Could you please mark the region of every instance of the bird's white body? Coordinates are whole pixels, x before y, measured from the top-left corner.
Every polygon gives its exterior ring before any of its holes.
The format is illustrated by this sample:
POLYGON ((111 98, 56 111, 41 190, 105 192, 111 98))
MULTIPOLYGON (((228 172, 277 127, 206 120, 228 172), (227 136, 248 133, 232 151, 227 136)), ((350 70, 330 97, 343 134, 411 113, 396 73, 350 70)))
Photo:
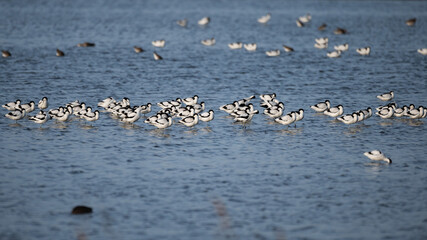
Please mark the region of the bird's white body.
POLYGON ((244 44, 244 48, 248 51, 256 51, 257 47, 257 44, 255 43, 247 43, 249 44, 244 44))
POLYGON ((383 108, 379 111, 375 113, 383 119, 386 119, 391 118, 394 114, 394 109, 391 107, 387 107, 389 108, 383 108))
POLYGON ((159 60, 163 60, 163 56, 162 58, 158 53, 154 52, 153 51, 153 56, 154 60, 158 61, 159 60))
POLYGON ((280 50, 276 49, 276 50, 267 51, 265 52, 267 56, 272 57, 279 56, 280 54, 280 50))
POLYGON ((346 42, 345 44, 341 44, 341 45, 334 46, 334 49, 338 51, 347 51, 349 47, 349 46, 346 42))
POLYGON ((364 154, 365 156, 372 160, 377 161, 384 161, 388 163, 392 163, 391 159, 387 158, 381 151, 377 150, 372 150, 374 151, 366 152, 364 154))
POLYGON ((14 102, 10 102, 3 105, 2 106, 2 107, 7 109, 9 111, 13 111, 20 106, 21 102, 21 100, 17 99, 19 100, 17 100, 14 102))
POLYGON ((204 122, 208 122, 213 120, 214 118, 214 111, 212 110, 207 111, 209 112, 200 113, 199 116, 199 120, 204 122))
POLYGON ((327 101, 317 103, 317 104, 310 106, 310 108, 317 112, 323 112, 328 109, 330 108, 330 102, 329 100, 325 100, 327 101))
POLYGON ((233 43, 229 43, 228 46, 230 49, 241 49, 243 45, 241 42, 235 42, 233 43))
POLYGON ((323 112, 325 115, 336 118, 337 117, 343 114, 344 109, 342 105, 338 105, 338 106, 327 109, 323 112))
POLYGON ((43 111, 41 111, 35 116, 33 116, 29 117, 29 120, 39 124, 43 124, 47 122, 49 118, 49 117, 46 112, 45 114, 43 111))
POLYGON ((212 39, 206 39, 201 41, 202 44, 206 46, 211 46, 215 45, 216 41, 215 38, 210 38, 212 39))
POLYGON ((427 48, 421 48, 417 50, 417 52, 423 55, 427 55, 427 48))
POLYGON ((48 99, 47 97, 43 97, 38 103, 38 108, 42 110, 47 108, 48 106, 48 99))
POLYGON ((23 109, 21 110, 15 110, 10 112, 5 115, 5 117, 10 118, 8 119, 14 120, 16 121, 21 119, 25 117, 26 113, 27 112, 23 109))
POLYGON ((152 45, 155 47, 163 48, 165 45, 165 40, 154 40, 156 41, 152 41, 152 45))
POLYGON ((366 47, 364 48, 360 48, 356 49, 357 53, 359 53, 361 55, 366 56, 370 55, 371 49, 370 47, 366 47))
POLYGON ((337 51, 328 52, 327 55, 329 58, 337 58, 341 56, 341 51, 339 50, 335 50, 337 51))
POLYGON ((194 126, 198 123, 199 119, 199 117, 196 113, 195 115, 186 117, 180 120, 179 123, 181 123, 188 127, 190 127, 194 126))
POLYGON ((289 113, 285 115, 275 119, 275 122, 285 125, 289 125, 295 122, 296 118, 296 116, 295 112, 290 112, 292 113, 289 113))
POLYGON ((259 18, 258 17, 258 22, 264 24, 268 22, 271 18, 271 14, 269 13, 266 14, 266 15, 259 18))
POLYGON ((354 114, 350 114, 342 116, 337 118, 337 120, 342 122, 346 124, 353 124, 357 122, 358 120, 358 114, 356 113, 352 113, 354 114))
POLYGON ((210 21, 210 17, 204 17, 198 21, 198 24, 202 26, 207 25, 210 21))
POLYGON ((394 98, 394 92, 392 91, 388 92, 390 93, 385 93, 377 96, 377 98, 383 101, 389 101, 394 98))

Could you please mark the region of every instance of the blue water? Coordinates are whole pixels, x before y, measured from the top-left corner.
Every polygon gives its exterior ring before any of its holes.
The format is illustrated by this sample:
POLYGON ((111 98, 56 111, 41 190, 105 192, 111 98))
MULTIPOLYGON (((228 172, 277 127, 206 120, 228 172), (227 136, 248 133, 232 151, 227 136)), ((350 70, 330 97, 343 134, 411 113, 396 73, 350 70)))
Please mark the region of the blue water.
MULTIPOLYGON (((6 109, 0 111, 0 239, 329 239, 427 239, 427 120, 392 119, 382 120, 376 116, 355 125, 347 126, 315 113, 308 106, 327 99, 334 105, 343 104, 346 113, 383 104, 375 95, 394 90, 397 105, 427 105, 427 59, 415 50, 427 47, 427 1, 192 1, 3 1, 0 10, 0 48, 10 50, 12 58, 0 58, 0 104, 20 99, 26 102, 48 96, 51 109, 77 99, 93 106, 106 97, 130 98, 132 105, 158 102, 197 94, 216 115, 214 121, 189 128, 176 124, 161 132, 139 120, 132 126, 122 124, 103 113, 98 121, 91 124, 75 119, 60 125, 52 120, 41 127, 25 119, 16 123, 4 117, 6 109), (274 92, 285 104, 285 112, 306 109, 304 120, 289 128, 274 123, 266 115, 258 114, 246 128, 234 123, 217 107, 244 97, 274 92), (370 162, 362 153, 378 148, 394 161, 391 165, 370 162), (226 44, 237 41, 258 43, 258 51, 230 50, 226 44), (338 59, 328 59, 326 54, 334 45, 349 43, 350 49, 338 59), (263 51, 282 48, 283 43, 293 47, 295 52, 268 59, 263 51), (93 215, 71 216, 71 209, 78 204, 93 207, 93 215), (312 20, 306 28, 296 28, 295 18, 311 12, 312 20), (314 49, 314 38, 329 37, 329 49, 314 49), (371 45, 371 56, 360 57, 354 49, 371 45), (267 25, 260 24, 255 20, 268 12, 273 16, 267 25), (165 38, 166 48, 154 49, 150 41, 165 38), (198 27, 197 20, 210 15, 212 22, 206 27, 198 27), (200 40, 216 37, 216 46, 204 47, 200 40), (76 44, 87 41, 97 43, 95 48, 77 48, 76 44), (185 18, 190 22, 186 29, 179 27, 174 21, 185 18), (333 35, 336 26, 348 29, 347 35, 333 35), (418 18, 415 27, 409 27, 403 22, 412 17, 418 18), (147 51, 140 54, 133 53, 133 45, 139 45, 147 51), (153 50, 163 56, 164 61, 153 61, 153 50), (56 47, 67 55, 62 59, 55 56, 56 47), (329 24, 325 33, 316 29, 323 23, 329 24)), ((260 99, 252 100, 258 110, 260 99)))

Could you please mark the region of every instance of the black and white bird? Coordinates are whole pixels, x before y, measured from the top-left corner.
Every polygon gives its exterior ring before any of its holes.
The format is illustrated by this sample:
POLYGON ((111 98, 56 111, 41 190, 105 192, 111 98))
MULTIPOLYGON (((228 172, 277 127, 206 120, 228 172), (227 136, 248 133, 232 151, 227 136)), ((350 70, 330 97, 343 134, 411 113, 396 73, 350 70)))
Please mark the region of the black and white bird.
POLYGON ((347 51, 349 46, 349 44, 347 43, 343 44, 335 46, 334 45, 334 49, 338 51, 347 51))
POLYGON ((179 98, 175 99, 177 100, 165 101, 157 103, 158 106, 163 109, 168 108, 175 106, 181 106, 182 100, 179 98))
POLYGON ((165 40, 161 39, 163 40, 158 40, 152 41, 152 45, 155 47, 163 48, 165 45, 165 40))
POLYGON ((128 123, 133 123, 140 119, 141 113, 141 111, 142 107, 138 106, 140 107, 136 107, 136 109, 130 112, 125 113, 120 120, 121 122, 128 123))
POLYGON ((47 97, 43 97, 38 103, 38 108, 42 110, 47 108, 48 106, 48 99, 47 97))
POLYGON ((12 111, 18 108, 20 108, 21 100, 18 99, 14 102, 10 102, 3 105, 2 106, 2 107, 7 109, 8 111, 12 111))
POLYGON ((97 109, 96 111, 84 114, 83 117, 86 121, 91 121, 89 122, 95 121, 99 119, 99 112, 97 109))
POLYGON ((323 101, 325 102, 320 102, 314 105, 310 106, 310 108, 317 112, 321 113, 330 108, 330 101, 328 100, 323 101))
POLYGON ((378 95, 377 98, 383 101, 389 101, 394 98, 394 93, 393 91, 389 91, 391 92, 380 94, 382 95, 378 95))
POLYGON ((338 106, 327 109, 322 113, 328 116, 336 118, 337 117, 343 114, 344 110, 343 106, 342 105, 338 105, 338 106))
POLYGON ((164 129, 170 127, 172 125, 173 121, 172 122, 172 117, 168 117, 166 118, 162 118, 154 120, 151 123, 152 125, 160 129, 164 129))
POLYGON ((27 112, 23 109, 17 109, 15 110, 14 110, 6 114, 5 117, 6 117, 12 120, 15 120, 16 122, 21 119, 25 117, 26 113, 27 112))
POLYGON ((384 161, 390 164, 392 163, 392 161, 391 159, 386 157, 381 151, 377 150, 373 150, 369 152, 365 152, 364 155, 370 159, 376 161, 384 161))
POLYGON ((284 108, 285 107, 270 107, 272 108, 268 108, 264 110, 264 114, 272 118, 277 118, 281 116, 282 116, 284 108))
POLYGON ((249 44, 245 44, 243 45, 246 50, 249 51, 256 51, 257 47, 257 44, 255 43, 247 43, 249 44))
POLYGON ((210 19, 211 21, 210 17, 204 17, 198 21, 198 23, 199 25, 204 26, 210 23, 210 19))
POLYGON ((269 101, 270 101, 276 98, 276 93, 271 93, 273 94, 264 94, 260 95, 260 99, 266 102, 269 101))
POLYGON ((212 110, 210 110, 207 112, 197 114, 199 115, 199 120, 204 122, 208 122, 213 120, 214 118, 214 111, 212 110))
POLYGON ((35 102, 33 101, 29 101, 31 102, 24 104, 20 104, 22 105, 18 106, 26 111, 26 113, 30 113, 30 112, 34 111, 35 107, 35 102))
POLYGON ((267 51, 265 52, 267 56, 272 57, 279 56, 280 54, 280 50, 278 49, 274 50, 267 51))
POLYGON ((230 49, 241 49, 243 45, 241 42, 232 42, 234 43, 229 43, 228 46, 230 49))
POLYGON ((363 56, 367 56, 370 55, 371 49, 370 47, 363 47, 365 48, 360 48, 356 49, 356 52, 363 56))
POLYGON ((327 57, 332 58, 336 58, 340 57, 342 52, 339 50, 334 50, 336 51, 329 52, 327 53, 327 57))
POLYGON ((283 116, 279 117, 275 119, 275 122, 279 123, 283 125, 289 125, 295 122, 296 118, 296 114, 295 112, 291 112, 283 116))
POLYGON ((30 115, 29 120, 42 125, 43 124, 47 122, 50 117, 49 115, 42 110, 35 116, 31 116, 30 115))
POLYGON ((259 113, 259 111, 258 110, 250 111, 251 110, 246 110, 245 113, 239 115, 234 118, 235 122, 240 122, 244 124, 249 123, 252 119, 254 115, 259 113))
POLYGON ((215 45, 216 41, 215 38, 210 38, 212 39, 206 39, 201 41, 202 44, 206 46, 211 46, 215 45))
POLYGON ((154 60, 158 61, 159 60, 163 60, 163 56, 162 58, 158 53, 154 52, 153 53, 154 60))
POLYGON ((196 113, 195 115, 186 117, 180 120, 179 119, 179 123, 181 123, 186 126, 188 127, 192 127, 196 125, 199 121, 199 117, 196 113))
POLYGON ((353 124, 357 122, 358 120, 358 114, 356 113, 351 113, 353 114, 349 114, 342 116, 338 117, 337 120, 342 122, 346 124, 353 124))
POLYGON ((377 115, 383 119, 387 119, 392 117, 394 114, 394 109, 391 107, 387 107, 389 108, 382 108, 380 111, 376 112, 376 116, 377 115))
POLYGON ((419 108, 410 109, 412 110, 407 111, 406 116, 407 116, 412 119, 416 119, 425 118, 427 113, 427 109, 425 107, 421 106, 417 107, 419 108))
POLYGON ((195 96, 181 99, 183 103, 187 105, 192 105, 190 106, 197 104, 199 98, 198 95, 193 95, 195 96))

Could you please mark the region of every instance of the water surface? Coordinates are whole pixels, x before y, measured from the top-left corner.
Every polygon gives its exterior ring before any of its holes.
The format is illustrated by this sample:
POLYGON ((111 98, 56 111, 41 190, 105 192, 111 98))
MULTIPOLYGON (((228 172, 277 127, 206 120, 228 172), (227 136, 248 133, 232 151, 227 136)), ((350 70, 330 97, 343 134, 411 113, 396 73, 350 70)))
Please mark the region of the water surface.
MULTIPOLYGON (((198 95, 208 108, 216 111, 215 121, 190 128, 179 125, 160 131, 140 120, 133 126, 126 126, 104 114, 92 125, 76 119, 61 125, 52 121, 41 127, 27 120, 16 123, 4 117, 0 118, 0 233, 0 239, 73 239, 85 237, 89 239, 269 239, 344 239, 427 239, 427 195, 426 120, 389 119, 371 118, 360 124, 346 126, 313 112, 309 105, 328 99, 335 105, 343 104, 346 113, 383 104, 375 96, 393 89, 397 105, 427 105, 427 60, 415 50, 427 47, 426 2, 420 1, 236 1, 7 1, 0 10, 0 48, 9 50, 13 57, 0 59, 0 102, 4 104, 19 98, 25 102, 47 96, 52 108, 78 99, 92 105, 109 96, 131 98, 131 104, 142 104, 198 95), (285 103, 286 111, 306 109, 304 120, 289 128, 275 124, 263 114, 255 116, 251 124, 244 128, 218 110, 219 106, 244 97, 274 92, 285 103), (338 59, 327 59, 326 51, 313 48, 314 38, 329 37, 329 52, 334 45, 349 43, 350 49, 338 59), (369 162, 362 152, 378 149, 394 160, 390 165, 369 162), (258 50, 252 53, 241 50, 229 50, 227 44, 236 41, 258 43, 258 50), (295 53, 282 53, 278 58, 268 58, 263 51, 281 48, 282 44, 293 46, 295 53), (81 204, 92 206, 95 212, 89 216, 71 216, 71 208, 81 204), (295 18, 310 12, 314 20, 304 28, 296 28, 295 18), (371 45, 371 57, 360 57, 354 49, 371 45), (264 26, 255 20, 269 11, 273 18, 264 26), (150 41, 165 38, 166 48, 154 49, 150 41), (200 27, 195 23, 206 15, 213 19, 207 27, 200 27), (211 47, 201 45, 200 40, 215 37, 217 44, 211 47), (77 48, 76 44, 87 41, 96 42, 95 48, 77 48), (332 32, 337 27, 347 28, 348 34, 335 36, 332 32), (415 27, 407 27, 403 21, 413 17, 418 18, 415 27), (188 18, 188 28, 180 28, 174 21, 188 18), (152 51, 157 51, 165 60, 160 62, 153 60, 152 51), (140 54, 133 53, 133 45, 139 45, 147 51, 140 54), (323 22, 329 24, 325 33, 316 30, 323 22), (56 47, 67 55, 61 59, 55 56, 56 47)), ((258 98, 252 101, 260 111, 258 98)))

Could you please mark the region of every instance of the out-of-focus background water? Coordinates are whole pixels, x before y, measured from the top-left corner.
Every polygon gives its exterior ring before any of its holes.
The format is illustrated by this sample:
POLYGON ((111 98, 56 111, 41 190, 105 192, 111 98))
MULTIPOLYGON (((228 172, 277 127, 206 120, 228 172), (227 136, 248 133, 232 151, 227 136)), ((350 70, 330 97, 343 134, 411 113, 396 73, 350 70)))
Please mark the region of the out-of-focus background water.
MULTIPOLYGON (((415 50, 427 47, 427 2, 421 1, 89 1, 2 1, 0 11, 0 48, 10 50, 12 58, 0 58, 0 104, 19 99, 26 102, 48 96, 51 109, 77 99, 95 107, 98 101, 110 96, 120 99, 127 96, 133 105, 198 95, 216 114, 214 121, 189 128, 176 124, 161 132, 139 120, 130 128, 104 114, 91 125, 77 119, 61 124, 50 121, 41 127, 25 119, 16 123, 4 117, 6 109, 0 111, 0 239, 315 239, 427 239, 427 130, 425 120, 392 119, 383 120, 376 116, 352 126, 334 122, 328 117, 315 114, 308 106, 327 99, 334 105, 343 104, 346 113, 383 104, 375 95, 394 90, 397 105, 427 105, 427 59, 415 50), (259 113, 245 129, 218 110, 219 106, 244 97, 273 92, 285 103, 285 113, 302 108, 306 110, 304 119, 288 129, 259 113), (362 153, 378 148, 394 161, 391 165, 370 162, 362 153), (237 41, 258 44, 258 51, 230 50, 226 44, 237 41), (343 43, 348 43, 350 47, 339 59, 326 58, 326 52, 343 43), (75 217, 69 213, 73 207, 82 204, 93 207, 94 214, 75 217), (284 43, 296 51, 268 59, 265 50, 281 49, 284 43), (305 28, 297 28, 295 19, 307 13, 312 14, 312 20, 305 28), (329 49, 314 49, 314 38, 329 37, 329 49), (367 46, 372 48, 371 56, 361 57, 354 49, 367 46), (259 24, 256 19, 269 12, 273 16, 268 24, 259 24), (204 47, 199 41, 215 36, 216 46, 204 47), (151 40, 166 39, 165 48, 154 49, 151 40), (197 26, 197 20, 210 15, 211 23, 205 27, 197 26), (97 43, 95 48, 77 48, 76 44, 87 41, 97 43), (347 35, 333 35, 335 27, 348 29, 347 35), (176 20, 185 18, 190 22, 185 29, 177 25, 176 20), (145 48, 145 52, 137 55, 132 49, 135 44, 145 48), (407 27, 404 20, 417 17, 415 26, 407 27), (153 61, 153 50, 163 56, 164 61, 153 61), (56 48, 64 50, 66 57, 55 57, 56 48), (323 22, 329 25, 324 33, 316 30, 323 22)), ((260 111, 258 97, 252 101, 260 111)))

